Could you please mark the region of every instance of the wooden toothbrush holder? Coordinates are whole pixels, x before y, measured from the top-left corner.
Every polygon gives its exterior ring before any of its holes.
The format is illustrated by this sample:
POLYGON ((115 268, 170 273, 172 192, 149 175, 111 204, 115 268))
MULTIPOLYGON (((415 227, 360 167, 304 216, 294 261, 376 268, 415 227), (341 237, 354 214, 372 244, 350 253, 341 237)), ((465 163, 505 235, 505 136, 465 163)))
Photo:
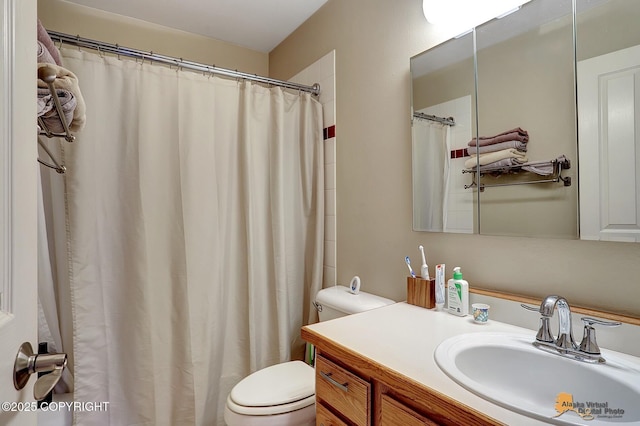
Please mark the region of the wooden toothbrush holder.
POLYGON ((418 277, 413 277, 409 276, 407 279, 407 303, 418 306, 430 309, 435 307, 435 278, 425 279, 418 277))

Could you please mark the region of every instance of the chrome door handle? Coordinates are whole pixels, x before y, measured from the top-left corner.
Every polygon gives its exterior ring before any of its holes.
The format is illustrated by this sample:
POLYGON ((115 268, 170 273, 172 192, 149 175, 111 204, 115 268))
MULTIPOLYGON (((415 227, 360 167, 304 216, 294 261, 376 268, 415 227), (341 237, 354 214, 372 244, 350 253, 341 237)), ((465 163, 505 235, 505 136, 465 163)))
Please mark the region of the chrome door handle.
POLYGON ((331 377, 332 373, 325 373, 321 371, 320 370, 320 375, 327 381, 340 389, 345 392, 348 392, 348 383, 341 384, 331 377))
POLYGON ((34 386, 34 398, 38 401, 43 400, 46 396, 55 386, 61 378, 63 370, 67 364, 67 356, 65 353, 45 354, 34 354, 32 346, 29 342, 25 342, 21 346, 16 356, 14 364, 14 372, 13 376, 14 386, 16 390, 22 390, 26 385, 32 373, 47 373, 38 378, 34 386))

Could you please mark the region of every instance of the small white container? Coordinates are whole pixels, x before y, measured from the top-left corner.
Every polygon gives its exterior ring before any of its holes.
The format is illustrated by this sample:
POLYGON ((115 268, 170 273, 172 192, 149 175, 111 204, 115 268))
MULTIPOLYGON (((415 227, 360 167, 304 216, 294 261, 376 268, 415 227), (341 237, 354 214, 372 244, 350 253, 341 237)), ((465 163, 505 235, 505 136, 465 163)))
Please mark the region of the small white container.
POLYGON ((459 267, 455 267, 453 270, 453 278, 448 281, 448 308, 449 313, 460 316, 465 316, 469 314, 469 286, 468 282, 462 279, 463 277, 459 267))
POLYGON ((490 307, 488 304, 478 303, 474 303, 472 306, 472 313, 474 321, 479 324, 487 324, 489 317, 489 311, 490 307))

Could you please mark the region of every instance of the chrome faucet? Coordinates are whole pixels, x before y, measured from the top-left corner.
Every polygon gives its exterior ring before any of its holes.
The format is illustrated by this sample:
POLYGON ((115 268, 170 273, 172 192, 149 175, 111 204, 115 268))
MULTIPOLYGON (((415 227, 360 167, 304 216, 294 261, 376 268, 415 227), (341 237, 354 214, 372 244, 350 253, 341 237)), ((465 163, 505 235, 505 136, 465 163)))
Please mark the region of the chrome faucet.
POLYGON ((600 350, 596 342, 594 324, 609 326, 619 326, 621 322, 611 322, 588 318, 581 318, 585 325, 583 338, 580 345, 576 344, 572 331, 571 307, 564 297, 556 295, 548 295, 542 302, 539 309, 522 304, 523 308, 532 311, 537 311, 541 314, 540 321, 540 327, 536 336, 536 340, 533 344, 538 348, 582 361, 602 363, 606 361, 600 355, 600 350), (558 315, 559 329, 556 339, 550 329, 550 321, 557 307, 558 315))
MULTIPOLYGON (((549 295, 541 303, 539 311, 543 318, 550 319, 553 315, 555 309, 557 306, 559 323, 559 329, 557 337, 554 342, 558 348, 576 350, 577 346, 573 337, 572 328, 571 311, 569 304, 565 298, 557 295, 549 295)), ((544 340, 536 339, 546 343, 550 343, 547 339, 548 335, 552 337, 550 332, 543 335, 544 340)), ((548 320, 546 324, 548 327, 548 320)))

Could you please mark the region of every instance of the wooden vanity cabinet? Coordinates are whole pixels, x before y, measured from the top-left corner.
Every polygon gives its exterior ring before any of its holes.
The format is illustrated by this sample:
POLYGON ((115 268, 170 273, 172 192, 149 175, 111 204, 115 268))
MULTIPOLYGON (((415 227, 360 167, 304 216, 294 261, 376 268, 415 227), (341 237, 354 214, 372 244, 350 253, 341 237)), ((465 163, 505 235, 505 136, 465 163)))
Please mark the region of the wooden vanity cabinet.
POLYGON ((371 383, 356 375, 319 354, 316 358, 316 400, 333 409, 348 421, 357 426, 371 426, 371 383))
POLYGON ((316 388, 317 426, 416 426, 420 425, 437 426, 494 426, 503 424, 479 412, 379 364, 329 340, 309 329, 302 327, 302 338, 316 346, 316 388))

